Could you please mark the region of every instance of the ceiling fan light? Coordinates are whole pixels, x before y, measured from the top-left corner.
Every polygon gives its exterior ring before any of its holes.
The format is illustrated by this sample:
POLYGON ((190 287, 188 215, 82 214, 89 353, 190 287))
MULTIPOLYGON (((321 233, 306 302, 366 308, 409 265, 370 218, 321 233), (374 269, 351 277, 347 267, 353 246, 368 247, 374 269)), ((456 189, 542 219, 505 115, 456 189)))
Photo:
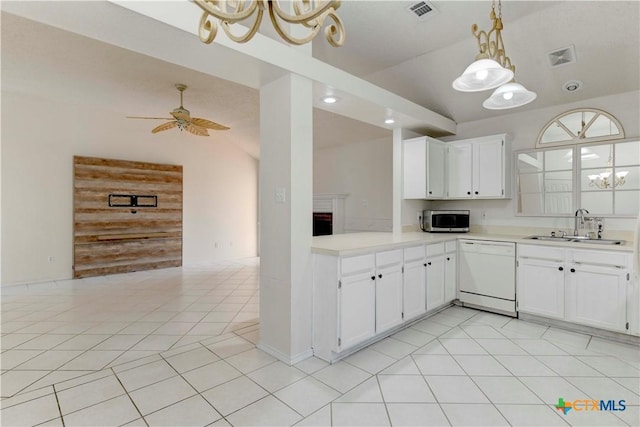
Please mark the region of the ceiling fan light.
POLYGON ((452 85, 454 89, 464 92, 477 92, 492 89, 504 84, 512 80, 514 76, 513 70, 502 67, 498 62, 491 59, 478 59, 466 68, 462 75, 455 79, 452 85))
POLYGON ((482 105, 485 109, 499 110, 519 107, 527 104, 536 99, 537 95, 536 93, 528 90, 522 85, 518 83, 512 82, 503 85, 497 88, 490 97, 485 100, 482 105))

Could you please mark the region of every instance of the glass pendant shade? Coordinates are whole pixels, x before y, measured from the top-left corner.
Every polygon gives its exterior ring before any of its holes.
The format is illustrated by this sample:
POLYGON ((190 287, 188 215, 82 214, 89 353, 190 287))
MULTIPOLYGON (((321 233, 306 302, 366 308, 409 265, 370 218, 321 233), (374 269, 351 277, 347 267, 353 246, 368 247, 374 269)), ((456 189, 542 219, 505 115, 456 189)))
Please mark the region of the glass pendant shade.
POLYGON ((514 76, 513 70, 504 68, 496 61, 489 59, 478 59, 466 68, 462 75, 455 79, 452 85, 454 89, 464 92, 477 92, 492 89, 504 84, 512 80, 514 76))
POLYGON ((525 105, 536 99, 537 95, 536 93, 528 90, 522 85, 518 83, 513 82, 504 84, 496 89, 490 97, 483 102, 483 107, 487 109, 497 110, 513 108, 525 105))

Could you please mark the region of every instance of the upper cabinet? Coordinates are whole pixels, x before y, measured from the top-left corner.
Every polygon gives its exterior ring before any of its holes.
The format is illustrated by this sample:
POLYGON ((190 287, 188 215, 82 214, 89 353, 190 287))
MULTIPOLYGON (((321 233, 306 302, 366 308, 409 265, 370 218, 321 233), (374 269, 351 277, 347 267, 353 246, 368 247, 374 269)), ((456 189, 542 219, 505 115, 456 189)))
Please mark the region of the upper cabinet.
POLYGON ((453 199, 466 198, 479 198, 498 199, 508 197, 508 179, 508 165, 505 161, 505 153, 506 139, 504 134, 453 142, 448 144, 447 150, 448 162, 448 189, 447 198, 453 199))
POLYGON ((445 193, 445 143, 429 137, 419 137, 404 141, 403 152, 403 193, 405 199, 439 199, 444 197, 445 193))
POLYGON ((499 199, 509 197, 508 188, 509 164, 505 161, 507 148, 505 134, 446 143, 427 137, 422 137, 405 140, 403 148, 403 193, 405 199, 499 199))

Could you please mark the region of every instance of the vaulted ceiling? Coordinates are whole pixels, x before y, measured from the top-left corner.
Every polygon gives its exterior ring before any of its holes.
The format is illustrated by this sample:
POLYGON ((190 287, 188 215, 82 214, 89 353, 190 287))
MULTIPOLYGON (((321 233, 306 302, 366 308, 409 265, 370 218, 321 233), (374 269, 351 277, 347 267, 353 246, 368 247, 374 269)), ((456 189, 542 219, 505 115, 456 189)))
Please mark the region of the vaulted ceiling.
MULTIPOLYGON (((257 91, 216 77, 57 29, 3 12, 2 17, 2 89, 86 104, 128 115, 164 115, 178 105, 179 97, 172 84, 180 82, 190 85, 185 95, 185 105, 195 116, 208 118, 233 127, 226 137, 254 156, 258 155, 259 108, 257 91)), ((333 48, 320 36, 313 43, 313 56, 360 77, 460 123, 513 112, 484 110, 480 104, 490 93, 460 93, 453 90, 450 84, 474 58, 477 48, 470 29, 473 22, 488 31, 491 1, 431 1, 435 10, 422 22, 406 9, 415 2, 346 0, 338 10, 347 32, 346 44, 340 48, 333 48)), ((507 1, 502 4, 504 27, 503 35, 507 53, 516 67, 516 79, 539 96, 534 102, 517 110, 524 110, 584 100, 605 95, 640 90, 640 2, 582 1, 507 1), (547 52, 574 45, 577 59, 575 63, 552 68, 547 61, 547 52), (562 84, 572 78, 585 82, 582 90, 570 94, 562 90, 562 84)), ((314 137, 316 147, 389 136, 389 130, 343 118, 322 110, 315 110, 316 130, 314 137)), ((105 16, 104 26, 110 26, 109 17, 105 16)), ((161 46, 167 49, 177 49, 181 46, 161 46)))

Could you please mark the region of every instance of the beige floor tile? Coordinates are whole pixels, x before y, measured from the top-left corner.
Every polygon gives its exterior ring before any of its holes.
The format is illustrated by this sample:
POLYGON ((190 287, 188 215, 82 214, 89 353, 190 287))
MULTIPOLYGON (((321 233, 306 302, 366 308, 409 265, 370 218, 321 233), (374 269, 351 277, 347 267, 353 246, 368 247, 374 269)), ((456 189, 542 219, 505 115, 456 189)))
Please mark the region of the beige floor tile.
POLYGON ((268 392, 263 389, 246 377, 242 376, 201 393, 202 395, 218 412, 225 416, 239 410, 268 395, 268 392))
POLYGON ((433 426, 435 427, 448 426, 449 422, 438 404, 430 403, 390 403, 386 405, 392 425, 395 426, 433 426))
POLYGON ((384 404, 380 403, 332 403, 332 426, 391 426, 390 421, 384 404))
POLYGON ((60 415, 55 395, 50 394, 12 406, 0 410, 0 417, 3 426, 31 426, 43 423, 60 417, 60 415))
POLYGON ((204 426, 221 419, 221 416, 202 396, 196 395, 145 416, 145 419, 149 426, 165 426, 169 427, 180 426, 204 426))
POLYGON ((98 404, 64 416, 64 420, 65 426, 110 426, 126 424, 139 418, 140 414, 135 408, 128 396, 123 395, 98 404))
POLYGON ((340 393, 312 377, 307 377, 280 390, 273 394, 279 399, 302 415, 307 416, 324 406, 336 398, 340 396, 340 393))
POLYGON ((242 375, 239 371, 225 361, 221 360, 187 372, 183 374, 184 378, 196 389, 200 392, 207 390, 226 382, 234 379, 242 375))
POLYGON ((272 393, 297 381, 305 377, 307 375, 297 368, 290 366, 278 361, 258 369, 246 375, 255 382, 268 391, 272 393))
POLYGON ((197 393, 183 378, 177 376, 153 384, 130 393, 131 398, 140 412, 145 416, 162 408, 169 406, 194 395, 197 393))
POLYGON ((268 396, 232 414, 227 417, 228 421, 234 426, 289 426, 294 424, 302 418, 301 415, 294 411, 277 399, 272 396, 268 396))
POLYGON ((57 392, 57 396, 62 414, 65 415, 125 394, 126 392, 114 374, 101 379, 80 385, 57 392))
POLYGON ((338 391, 344 393, 371 377, 371 374, 344 362, 338 362, 327 367, 313 374, 313 377, 328 385, 338 391))
POLYGON ((154 383, 177 375, 176 371, 164 360, 153 362, 124 371, 115 373, 127 391, 131 392, 154 383))

